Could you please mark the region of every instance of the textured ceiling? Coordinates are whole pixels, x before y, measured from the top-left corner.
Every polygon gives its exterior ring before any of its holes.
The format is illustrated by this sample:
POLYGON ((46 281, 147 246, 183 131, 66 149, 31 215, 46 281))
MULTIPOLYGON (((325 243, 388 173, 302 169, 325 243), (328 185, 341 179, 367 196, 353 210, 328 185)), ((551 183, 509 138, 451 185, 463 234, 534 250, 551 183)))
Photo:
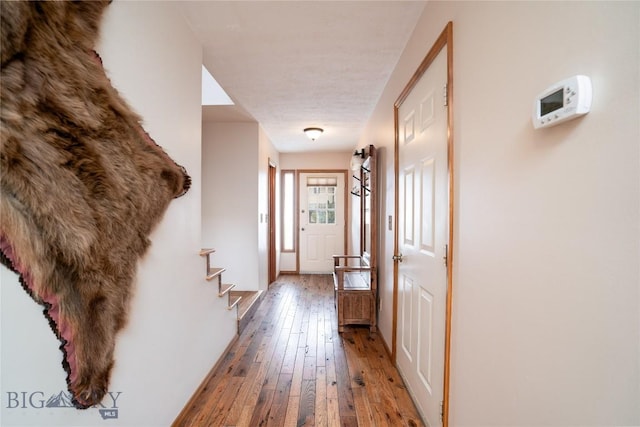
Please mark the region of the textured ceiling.
POLYGON ((203 64, 240 108, 222 107, 204 107, 203 121, 258 121, 279 152, 322 151, 347 151, 354 147, 372 111, 412 32, 425 4, 420 1, 189 1, 180 3, 180 8, 192 29, 203 45, 203 64), (316 142, 309 141, 302 131, 305 127, 321 127, 326 131, 316 142))

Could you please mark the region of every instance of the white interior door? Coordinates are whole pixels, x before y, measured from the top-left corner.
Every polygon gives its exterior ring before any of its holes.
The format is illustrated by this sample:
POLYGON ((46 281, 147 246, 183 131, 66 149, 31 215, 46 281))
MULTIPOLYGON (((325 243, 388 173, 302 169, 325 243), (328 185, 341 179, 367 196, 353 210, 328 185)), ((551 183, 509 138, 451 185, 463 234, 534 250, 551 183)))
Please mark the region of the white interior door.
POLYGON ((345 178, 343 173, 332 172, 328 173, 299 173, 299 224, 300 228, 299 237, 299 267, 300 273, 331 273, 333 269, 333 254, 344 254, 344 226, 345 222, 344 203, 344 192, 345 178))
POLYGON ((445 333, 447 277, 447 269, 444 261, 448 239, 448 167, 447 138, 447 108, 444 101, 444 93, 447 80, 447 49, 442 49, 398 109, 399 155, 399 186, 398 249, 403 256, 398 265, 398 325, 396 345, 396 354, 398 367, 425 421, 431 426, 441 426, 441 404, 443 397, 445 333))

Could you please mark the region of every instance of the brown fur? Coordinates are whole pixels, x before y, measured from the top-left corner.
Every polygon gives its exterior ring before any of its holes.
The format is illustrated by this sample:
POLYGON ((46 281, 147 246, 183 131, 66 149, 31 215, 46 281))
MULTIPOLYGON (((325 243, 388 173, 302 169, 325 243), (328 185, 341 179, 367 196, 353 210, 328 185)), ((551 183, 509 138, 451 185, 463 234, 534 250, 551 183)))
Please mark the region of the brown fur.
POLYGON ((139 117, 131 111, 110 84, 97 57, 92 51, 98 35, 99 22, 108 1, 72 2, 0 2, 1 22, 1 58, 0 247, 4 263, 19 273, 24 287, 43 306, 54 331, 61 340, 68 385, 77 407, 83 408, 99 403, 107 390, 112 367, 116 334, 125 324, 137 262, 149 245, 148 235, 161 218, 171 199, 187 191, 190 181, 184 170, 173 162, 142 130, 139 117))

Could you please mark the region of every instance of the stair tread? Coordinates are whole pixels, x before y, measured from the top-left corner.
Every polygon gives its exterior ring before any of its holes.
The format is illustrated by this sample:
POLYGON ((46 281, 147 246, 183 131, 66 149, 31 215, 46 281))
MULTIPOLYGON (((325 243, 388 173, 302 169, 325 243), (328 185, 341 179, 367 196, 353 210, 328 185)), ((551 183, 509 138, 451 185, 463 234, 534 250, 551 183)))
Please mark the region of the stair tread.
POLYGON ((213 248, 204 248, 200 250, 199 255, 201 256, 205 256, 215 252, 216 250, 213 248))
POLYGON ((250 310, 258 303, 264 292, 263 290, 257 291, 248 291, 236 290, 231 292, 231 296, 242 296, 243 300, 240 302, 239 307, 238 319, 240 320, 245 317, 250 310))
POLYGON ((230 310, 239 304, 240 301, 242 300, 242 296, 230 296, 228 308, 226 309, 230 310))
POLYGON ((221 297, 225 295, 227 293, 231 291, 231 289, 235 288, 236 285, 234 284, 221 284, 220 287, 218 294, 219 297, 221 297))
POLYGON ((211 267, 207 273, 207 277, 206 278, 207 280, 211 280, 219 275, 226 270, 225 268, 211 267))

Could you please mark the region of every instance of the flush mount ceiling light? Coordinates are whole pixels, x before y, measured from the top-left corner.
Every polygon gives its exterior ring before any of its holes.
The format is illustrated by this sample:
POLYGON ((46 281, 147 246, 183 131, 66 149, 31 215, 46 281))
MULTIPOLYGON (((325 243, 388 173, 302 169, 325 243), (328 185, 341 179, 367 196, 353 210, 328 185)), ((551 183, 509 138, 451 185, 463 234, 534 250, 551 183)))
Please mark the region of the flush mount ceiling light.
POLYGON ((304 128, 304 133, 306 134, 308 138, 314 141, 323 133, 323 129, 322 128, 314 127, 304 128))

